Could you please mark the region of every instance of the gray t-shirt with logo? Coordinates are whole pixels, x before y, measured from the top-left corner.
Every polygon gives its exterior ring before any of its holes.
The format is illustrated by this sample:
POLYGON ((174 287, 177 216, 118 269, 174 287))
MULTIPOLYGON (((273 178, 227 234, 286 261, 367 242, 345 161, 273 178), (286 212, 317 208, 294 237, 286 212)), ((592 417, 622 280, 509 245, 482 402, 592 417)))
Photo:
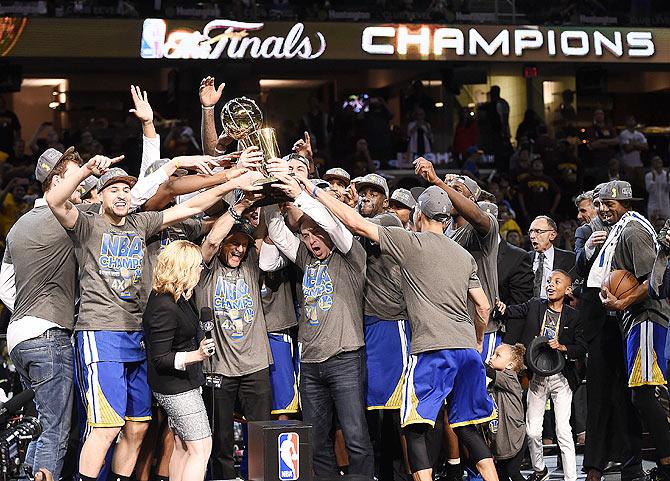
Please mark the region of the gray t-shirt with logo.
POLYGON ((143 298, 146 306, 151 289, 152 284, 153 268, 157 258, 161 251, 170 243, 177 240, 188 240, 194 243, 203 233, 203 223, 201 219, 195 218, 182 221, 166 228, 157 233, 146 240, 147 246, 147 253, 144 264, 143 275, 143 298))
POLYGON ((303 298, 299 328, 299 341, 302 345, 301 362, 311 363, 322 362, 342 352, 357 350, 364 345, 363 324, 363 297, 365 280, 366 258, 365 249, 357 242, 353 242, 351 249, 345 255, 335 248, 325 260, 319 260, 311 254, 305 244, 301 242, 296 257, 296 263, 303 271, 303 279, 302 286, 303 298))
POLYGON ((271 272, 261 272, 261 293, 263 310, 265 317, 267 332, 279 332, 297 325, 296 313, 291 288, 292 279, 290 271, 294 266, 289 266, 277 271, 271 272))
MULTIPOLYGON (((19 218, 7 235, 3 263, 14 265, 16 296, 11 321, 17 320, 27 316, 31 316, 50 321, 70 330, 74 328, 77 267, 74 247, 67 234, 48 206, 44 204, 34 208, 19 218)), ((78 207, 80 211, 98 208, 99 205, 85 204, 78 207)))
POLYGON ((401 228, 379 226, 380 249, 392 257, 400 265, 402 284, 411 326, 411 355, 434 350, 464 348, 476 348, 476 337, 474 325, 467 308, 468 290, 481 286, 477 273, 477 267, 474 259, 467 251, 445 235, 430 232, 420 233, 409 232, 401 228))
MULTIPOLYGON (((366 239, 361 240, 367 254, 367 260, 364 313, 368 316, 373 316, 385 320, 400 320, 407 319, 407 312, 401 284, 400 265, 389 255, 381 252, 380 246, 366 239)), ((369 220, 383 226, 403 227, 399 218, 395 214, 383 213, 369 220)))
MULTIPOLYGON (((214 316, 214 325, 213 336, 217 349, 212 358, 212 372, 230 377, 240 376, 256 372, 268 367, 272 360, 261 301, 259 281, 260 272, 257 253, 251 248, 246 258, 238 268, 232 268, 225 266, 218 256, 214 257, 208 266, 203 270, 200 281, 196 289, 196 302, 199 310, 206 306, 212 309, 214 316)), ((209 372, 209 362, 204 362, 205 371, 209 372)))
POLYGON ((146 239, 160 230, 163 222, 163 212, 148 212, 129 214, 121 226, 110 225, 99 213, 81 212, 73 228, 67 232, 74 244, 80 268, 79 273, 81 296, 81 301, 76 330, 129 331, 142 331, 142 322, 143 308, 146 302, 142 297, 142 281, 144 262, 146 251, 146 239))
MULTIPOLYGON (((498 277, 497 264, 499 240, 499 226, 497 221, 492 214, 486 213, 490 221, 491 227, 489 231, 486 235, 481 235, 471 224, 467 223, 452 233, 451 238, 468 251, 474 258, 477 265, 477 273, 492 310, 495 305, 495 300, 499 297, 498 290, 498 277)), ((498 330, 498 324, 490 319, 485 332, 494 332, 498 330)), ((474 304, 468 300, 468 307, 471 318, 474 316, 474 304)))
MULTIPOLYGON (((656 253, 654 240, 650 233, 637 221, 631 221, 624 228, 617 243, 612 261, 612 270, 623 269, 631 272, 642 283, 651 273, 656 257, 656 253)), ((653 299, 648 297, 642 301, 632 305, 620 315, 624 335, 627 336, 632 328, 645 320, 649 320, 667 328, 670 315, 670 308, 666 302, 653 299)))

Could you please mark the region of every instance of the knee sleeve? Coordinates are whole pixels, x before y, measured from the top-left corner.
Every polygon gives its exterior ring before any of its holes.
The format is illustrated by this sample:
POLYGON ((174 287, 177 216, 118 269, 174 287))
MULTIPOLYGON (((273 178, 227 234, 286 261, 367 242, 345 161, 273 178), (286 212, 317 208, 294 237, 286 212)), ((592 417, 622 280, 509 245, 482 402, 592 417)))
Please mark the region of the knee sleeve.
POLYGON ((484 459, 491 458, 493 457, 489 448, 486 444, 482 435, 477 430, 475 426, 471 425, 467 425, 461 427, 453 428, 461 442, 468 451, 470 461, 475 464, 484 459))
POLYGON ((409 463, 411 472, 415 473, 419 471, 432 468, 432 464, 429 458, 426 440, 427 426, 416 424, 406 426, 403 430, 406 439, 409 463))

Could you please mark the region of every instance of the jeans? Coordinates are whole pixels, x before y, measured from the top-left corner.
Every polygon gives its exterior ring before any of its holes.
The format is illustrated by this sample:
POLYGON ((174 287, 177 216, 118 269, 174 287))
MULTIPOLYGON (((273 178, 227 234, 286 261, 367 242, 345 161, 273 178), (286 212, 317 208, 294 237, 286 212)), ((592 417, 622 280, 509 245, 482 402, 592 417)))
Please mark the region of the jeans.
POLYGON ((337 474, 333 442, 330 436, 331 432, 334 408, 342 428, 349 457, 349 474, 374 476, 374 458, 365 415, 365 387, 364 382, 366 378, 365 352, 362 348, 356 351, 340 353, 321 363, 301 363, 300 372, 300 390, 304 423, 312 424, 313 444, 313 468, 316 476, 325 476, 337 474))
POLYGON ((235 479, 237 475, 234 467, 233 452, 234 442, 233 415, 237 399, 247 421, 265 421, 271 419, 272 401, 272 393, 269 376, 269 367, 259 371, 239 377, 223 377, 220 388, 203 387, 203 398, 209 417, 212 429, 212 436, 211 473, 212 479, 235 479))
POLYGON ((67 447, 70 429, 73 397, 73 353, 69 331, 54 328, 48 330, 39 337, 24 341, 15 346, 10 355, 26 388, 32 388, 35 392, 34 400, 43 430, 41 436, 30 444, 26 461, 36 471, 40 468, 45 468, 52 472, 55 480, 59 479, 67 447))

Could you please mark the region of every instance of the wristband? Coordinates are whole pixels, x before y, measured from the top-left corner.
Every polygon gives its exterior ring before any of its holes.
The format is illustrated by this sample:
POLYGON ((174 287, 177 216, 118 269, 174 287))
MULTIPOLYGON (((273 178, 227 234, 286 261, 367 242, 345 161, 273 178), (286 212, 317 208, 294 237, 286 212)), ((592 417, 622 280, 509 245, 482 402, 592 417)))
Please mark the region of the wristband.
POLYGON ((314 186, 312 192, 312 197, 316 199, 317 197, 317 191, 318 187, 316 186, 314 186))
POLYGON ((236 222, 240 222, 243 220, 242 216, 237 213, 234 209, 232 205, 228 207, 228 212, 233 218, 236 222))
POLYGON ((202 110, 212 110, 216 107, 214 106, 201 106, 202 110))

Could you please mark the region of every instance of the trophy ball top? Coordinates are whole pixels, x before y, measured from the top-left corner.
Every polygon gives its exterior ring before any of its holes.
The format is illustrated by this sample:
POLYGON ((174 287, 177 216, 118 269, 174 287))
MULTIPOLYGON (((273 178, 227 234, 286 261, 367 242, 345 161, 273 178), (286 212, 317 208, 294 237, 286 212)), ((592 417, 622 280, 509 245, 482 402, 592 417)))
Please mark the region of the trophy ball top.
POLYGON ((221 113, 221 121, 228 134, 233 138, 238 140, 261 128, 263 120, 263 113, 254 100, 246 97, 240 97, 229 100, 223 107, 221 113))

